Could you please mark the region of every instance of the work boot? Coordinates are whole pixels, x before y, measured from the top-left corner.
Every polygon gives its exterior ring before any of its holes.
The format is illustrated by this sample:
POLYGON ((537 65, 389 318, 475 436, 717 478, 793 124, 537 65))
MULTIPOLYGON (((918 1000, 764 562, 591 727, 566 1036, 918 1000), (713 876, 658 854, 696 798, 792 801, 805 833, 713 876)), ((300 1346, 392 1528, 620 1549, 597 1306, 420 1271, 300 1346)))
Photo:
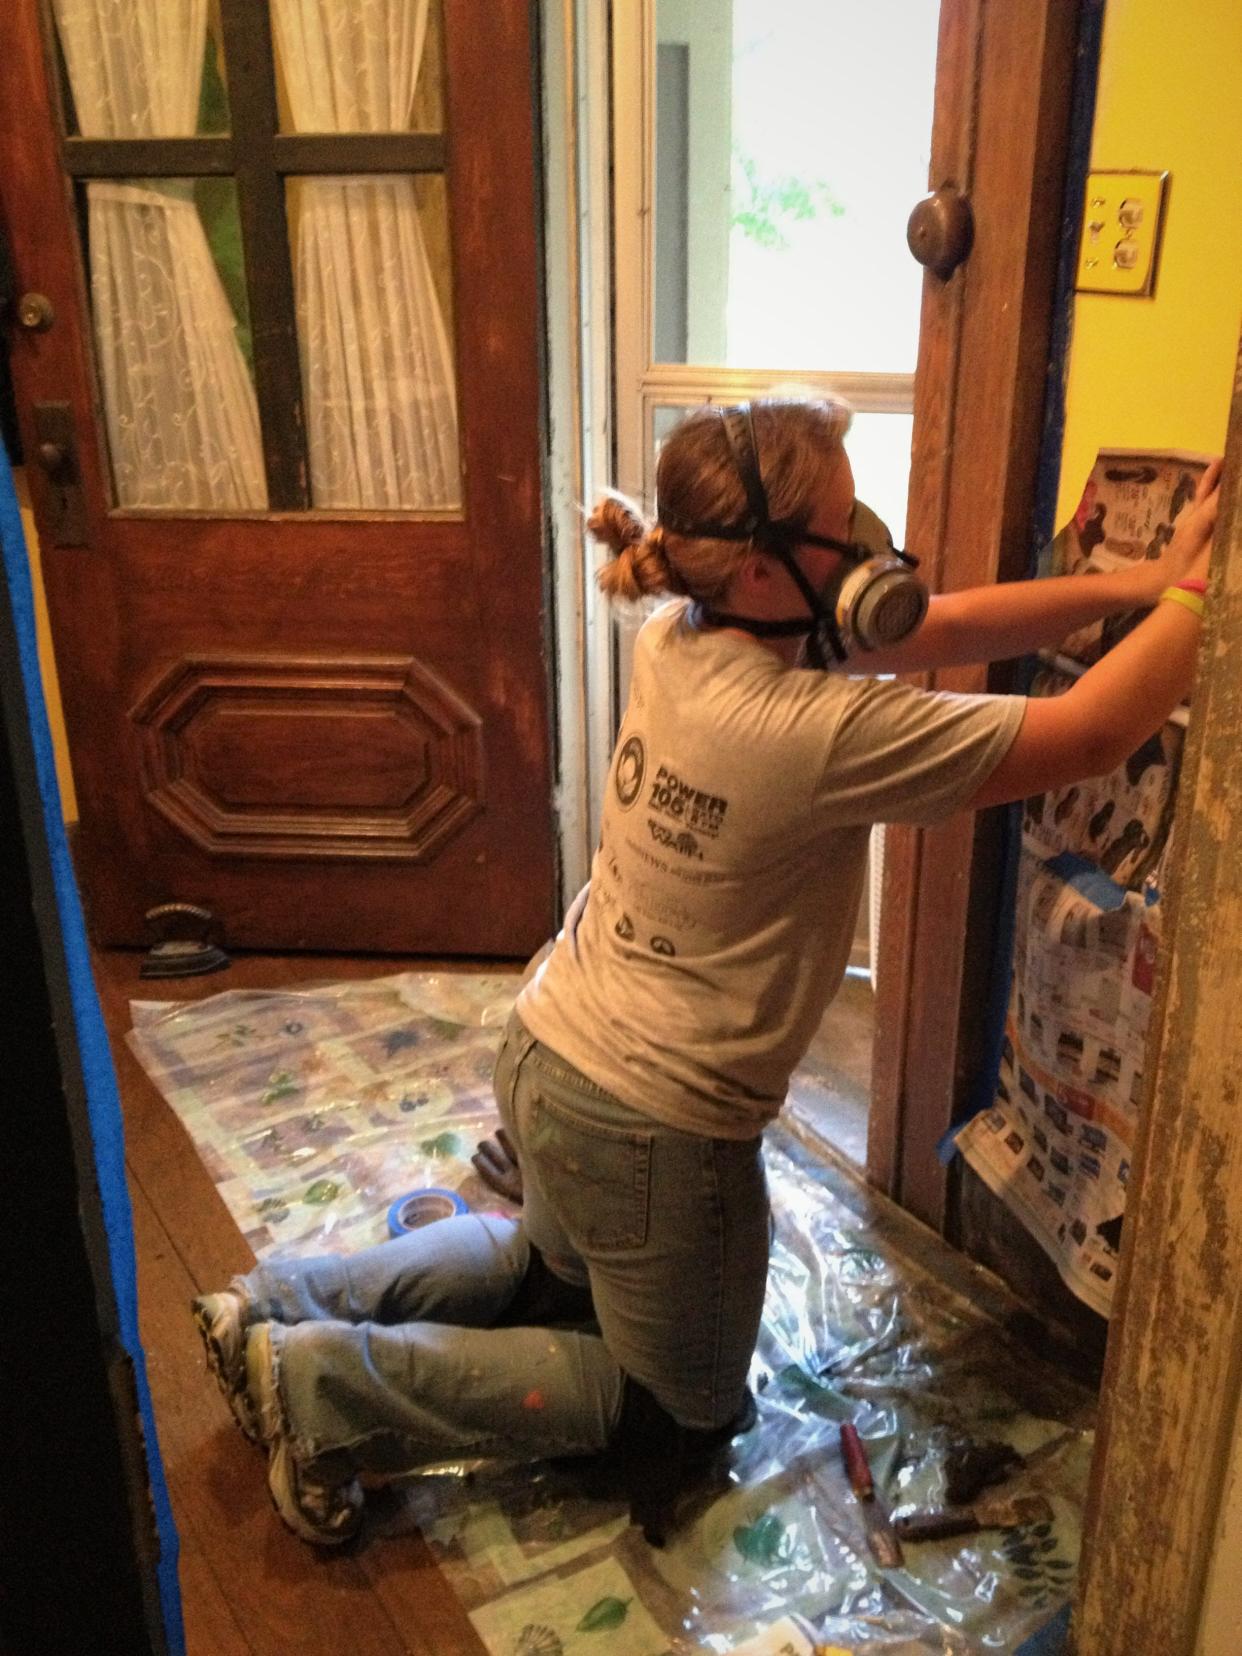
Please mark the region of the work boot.
POLYGON ((733 1419, 716 1429, 685 1428, 638 1381, 625 1376, 621 1414, 608 1453, 614 1458, 629 1500, 631 1522, 637 1525, 650 1545, 662 1549, 673 1526, 678 1499, 705 1476, 717 1454, 737 1436, 753 1428, 757 1420, 757 1406, 748 1386, 733 1419))

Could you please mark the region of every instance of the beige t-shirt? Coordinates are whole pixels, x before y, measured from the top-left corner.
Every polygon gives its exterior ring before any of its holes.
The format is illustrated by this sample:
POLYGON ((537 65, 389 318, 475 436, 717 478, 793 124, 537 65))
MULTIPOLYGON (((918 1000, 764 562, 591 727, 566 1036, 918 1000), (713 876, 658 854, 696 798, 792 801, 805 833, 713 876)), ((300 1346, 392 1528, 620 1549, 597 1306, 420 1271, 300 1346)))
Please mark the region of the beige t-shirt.
POLYGON ((601 1086, 644 1114, 686 1130, 727 1138, 751 1138, 779 1111, 787 1086, 845 972, 861 898, 870 826, 877 822, 930 823, 965 806, 1004 756, 1022 721, 1024 698, 927 693, 899 683, 791 668, 750 640, 694 626, 689 605, 682 600, 662 607, 637 634, 630 702, 613 756, 591 881, 573 903, 551 954, 519 997, 518 1012, 530 1032, 601 1086))

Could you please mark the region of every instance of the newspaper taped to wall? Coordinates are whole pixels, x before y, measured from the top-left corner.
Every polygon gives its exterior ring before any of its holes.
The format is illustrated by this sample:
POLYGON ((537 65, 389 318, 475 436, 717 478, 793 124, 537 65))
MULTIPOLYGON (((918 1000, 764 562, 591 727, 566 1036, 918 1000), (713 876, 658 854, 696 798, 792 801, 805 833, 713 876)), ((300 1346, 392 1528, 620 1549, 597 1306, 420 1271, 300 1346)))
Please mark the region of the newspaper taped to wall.
POLYGON ((1142 892, 1125 891, 1086 859, 1067 852, 1049 861, 1024 846, 1019 881, 1014 975, 994 1107, 966 1125, 957 1142, 969 1163, 1018 1216, 1053 1259, 1071 1290, 1103 1316, 1110 1314, 1129 1174, 1143 1085, 1143 1065, 1160 937, 1159 875, 1150 875, 1142 892))
MULTIPOLYGON (((965 1126, 956 1140, 967 1161, 1048 1252, 1072 1291, 1104 1317, 1111 1312, 1132 1153, 1143 1094, 1143 1066, 1161 934, 1161 882, 1170 857, 1170 836, 1184 737, 1184 728, 1170 721, 1111 775, 1079 783, 1026 801, 1016 910, 1013 974, 995 1103, 965 1126)), ((1099 454, 1074 518, 1056 537, 1045 561, 1049 574, 1104 572, 1163 552, 1178 513, 1191 498, 1209 457, 1190 453, 1111 450, 1099 454)), ((1031 695, 1058 695, 1142 618, 1142 612, 1083 627, 1062 644, 1055 667, 1044 667, 1032 684, 1031 695)))
MULTIPOLYGON (((1111 774, 1077 782, 1025 801, 1023 817, 1023 845, 1048 860, 1066 851, 1084 856, 1124 889, 1138 889, 1160 860, 1169 830, 1186 732, 1180 724, 1169 721, 1111 774)), ((1070 673, 1047 665, 1038 671, 1028 693, 1034 697, 1062 695, 1075 682, 1070 673)))
MULTIPOLYGON (((1047 572, 1053 575, 1117 571, 1135 562, 1159 557, 1172 537, 1174 520, 1191 498, 1212 457, 1187 451, 1154 451, 1111 449, 1099 453, 1072 520, 1054 537, 1046 562, 1047 572)), ((1087 666, 1093 663, 1140 622, 1145 610, 1093 623, 1071 634, 1061 646, 1061 653, 1087 666)))

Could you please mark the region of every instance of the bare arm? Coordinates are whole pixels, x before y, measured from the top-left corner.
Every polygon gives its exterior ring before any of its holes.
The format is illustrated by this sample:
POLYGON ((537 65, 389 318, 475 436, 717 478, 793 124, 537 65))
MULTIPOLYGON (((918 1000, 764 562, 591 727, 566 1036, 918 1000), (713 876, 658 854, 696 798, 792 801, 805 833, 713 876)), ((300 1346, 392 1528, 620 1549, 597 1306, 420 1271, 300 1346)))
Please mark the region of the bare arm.
MULTIPOLYGON (((1019 732, 1007 754, 973 800, 974 809, 1024 798, 1083 778, 1110 773, 1158 729, 1191 689, 1202 624, 1199 616, 1179 602, 1158 602, 1150 614, 1060 697, 1028 699, 1019 732)), ((1191 553, 1184 574, 1206 578, 1219 495, 1219 466, 1211 467, 1192 506, 1180 517, 1176 536, 1191 553)))
POLYGON ((1121 571, 1004 583, 932 597, 924 623, 911 638, 890 649, 861 655, 850 668, 870 674, 904 673, 1011 659, 1059 643, 1074 630, 1112 615, 1151 606, 1157 602, 1160 592, 1191 573, 1215 524, 1219 460, 1206 469, 1192 502, 1179 516, 1175 533, 1163 556, 1121 571))
POLYGON ((1178 603, 1164 602, 1061 696, 1028 699, 1019 732, 1008 752, 971 802, 974 809, 1028 797, 1091 776, 1107 774, 1116 768, 1164 723, 1190 690, 1202 625, 1199 617, 1178 603))

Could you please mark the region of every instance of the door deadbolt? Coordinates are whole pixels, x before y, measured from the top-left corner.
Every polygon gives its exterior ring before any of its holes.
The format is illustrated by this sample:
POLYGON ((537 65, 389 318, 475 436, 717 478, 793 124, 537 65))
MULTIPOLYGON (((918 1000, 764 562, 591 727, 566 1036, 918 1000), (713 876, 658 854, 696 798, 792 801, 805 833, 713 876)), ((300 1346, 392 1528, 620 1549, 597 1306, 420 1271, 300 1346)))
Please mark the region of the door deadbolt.
POLYGON ((55 319, 55 312, 51 302, 45 295, 33 291, 22 294, 17 303, 17 320, 22 328, 32 332, 44 332, 51 328, 55 319))

